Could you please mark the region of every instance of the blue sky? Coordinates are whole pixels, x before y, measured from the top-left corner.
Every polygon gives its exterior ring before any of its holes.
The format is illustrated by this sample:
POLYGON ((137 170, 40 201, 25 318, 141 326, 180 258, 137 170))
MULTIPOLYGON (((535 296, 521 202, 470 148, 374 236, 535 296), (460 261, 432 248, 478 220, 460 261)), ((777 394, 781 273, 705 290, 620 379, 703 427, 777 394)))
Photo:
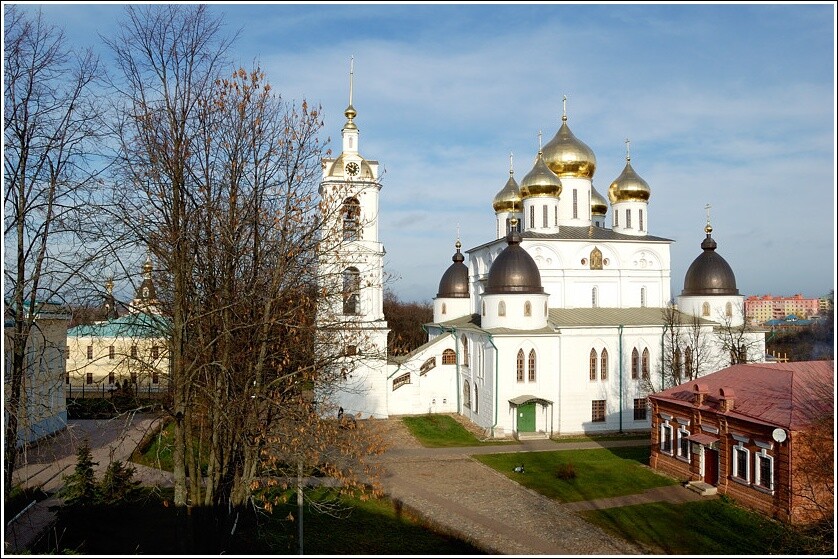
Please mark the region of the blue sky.
MULTIPOLYGON (((549 141, 561 125, 562 95, 567 95, 568 124, 576 136, 592 148, 599 162, 593 184, 602 195, 625 164, 625 138, 631 139, 631 164, 652 188, 647 220, 650 234, 672 239, 672 296, 679 295, 687 267, 699 253, 708 202, 719 252, 734 269, 740 293, 821 296, 834 288, 836 235, 835 58, 836 7, 831 2, 806 4, 277 4, 212 4, 212 9, 224 14, 229 31, 244 30, 234 50, 238 63, 249 68, 256 60, 285 99, 321 104, 332 149, 338 151, 348 92, 349 58, 355 56, 354 105, 358 112, 361 155, 384 164, 379 235, 387 251, 385 269, 396 278, 388 285, 405 301, 431 301, 453 254, 457 231, 466 250, 493 239, 495 230, 492 200, 508 179, 510 151, 518 181, 531 169, 538 147, 538 131, 549 141)), ((68 39, 75 45, 99 47, 98 34, 107 34, 121 15, 123 4, 38 4, 53 23, 65 26, 68 39)))

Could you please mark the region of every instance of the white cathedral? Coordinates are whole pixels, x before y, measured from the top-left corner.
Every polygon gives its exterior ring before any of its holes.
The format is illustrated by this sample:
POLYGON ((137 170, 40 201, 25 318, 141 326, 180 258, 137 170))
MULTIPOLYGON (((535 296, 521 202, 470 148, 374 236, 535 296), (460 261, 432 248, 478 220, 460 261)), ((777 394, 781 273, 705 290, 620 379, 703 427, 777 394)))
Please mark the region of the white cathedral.
POLYGON ((648 234, 650 187, 633 169, 627 148, 625 169, 607 187, 608 202, 592 185, 597 160, 592 150, 569 130, 565 105, 560 130, 538 151, 533 167, 518 183, 510 167, 509 177, 492 202, 497 224, 490 240, 463 253, 458 239, 450 267, 443 273, 433 305, 433 322, 426 325, 429 341, 406 356, 387 356, 387 325, 383 312, 383 246, 379 239, 379 163, 361 156, 350 72, 350 93, 339 156, 322 160, 323 175, 320 191, 324 221, 338 240, 321 243, 319 262, 321 280, 339 295, 317 313, 320 325, 332 331, 331 341, 345 344, 338 384, 330 395, 335 406, 356 417, 372 418, 433 413, 457 413, 469 419, 492 438, 545 437, 561 434, 636 431, 651 427, 646 395, 664 385, 663 367, 688 365, 699 348, 663 346, 674 312, 680 324, 701 332, 707 343, 698 372, 699 376, 729 365, 731 357, 716 333, 723 327, 742 327, 739 360, 764 361, 764 332, 744 328, 743 296, 739 294, 732 269, 717 252, 708 214, 701 250, 685 275, 682 292, 671 307, 670 239, 648 234), (664 358, 664 352, 674 352, 677 361, 664 358))

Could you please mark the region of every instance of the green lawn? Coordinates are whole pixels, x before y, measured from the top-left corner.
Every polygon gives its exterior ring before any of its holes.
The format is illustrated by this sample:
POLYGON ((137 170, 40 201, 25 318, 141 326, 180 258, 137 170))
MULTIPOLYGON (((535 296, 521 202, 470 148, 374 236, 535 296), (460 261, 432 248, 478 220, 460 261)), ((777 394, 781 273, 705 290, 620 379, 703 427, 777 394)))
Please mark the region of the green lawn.
POLYGON ((648 463, 649 447, 645 446, 604 449, 574 450, 476 455, 475 459, 491 467, 517 482, 546 496, 564 502, 587 500, 633 494, 655 487, 677 484, 677 481, 657 474, 644 466, 648 463), (575 472, 575 478, 562 479, 556 474, 569 467, 575 472), (524 473, 515 472, 514 467, 524 464, 524 473))
MULTIPOLYGON (((645 547, 655 554, 686 555, 738 555, 809 554, 818 544, 759 514, 737 506, 727 498, 676 504, 663 502, 578 512, 583 518, 628 541, 645 547)), ((597 499, 639 493, 649 488, 677 484, 676 480, 658 474, 648 468, 649 446, 634 447, 479 455, 473 457, 523 485, 553 499, 563 502, 597 499), (555 474, 567 468, 570 463, 577 476, 572 479, 561 479, 555 474), (512 469, 519 464, 524 464, 524 473, 517 473, 512 469)))
POLYGON ((765 556, 779 554, 796 554, 805 553, 804 541, 781 524, 755 513, 736 506, 722 499, 679 504, 665 503, 656 503, 580 512, 585 519, 625 539, 647 546, 656 554, 681 555, 748 555, 765 556))
POLYGON ((423 446, 431 448, 479 446, 503 444, 517 444, 517 441, 482 441, 478 439, 453 418, 447 415, 435 414, 405 417, 401 420, 411 433, 423 446))

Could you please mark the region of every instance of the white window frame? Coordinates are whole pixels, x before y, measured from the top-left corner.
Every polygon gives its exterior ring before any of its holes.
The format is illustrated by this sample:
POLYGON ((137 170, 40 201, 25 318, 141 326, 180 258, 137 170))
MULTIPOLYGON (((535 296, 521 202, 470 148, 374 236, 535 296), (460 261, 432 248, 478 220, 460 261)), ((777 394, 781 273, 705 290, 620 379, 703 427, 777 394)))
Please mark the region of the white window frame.
POLYGON ((677 449, 676 453, 678 458, 689 462, 691 458, 690 444, 687 441, 686 448, 686 455, 682 454, 682 441, 686 440, 690 435, 690 433, 685 426, 679 426, 679 428, 677 431, 677 449))
POLYGON ((660 452, 666 454, 673 455, 673 447, 675 440, 673 430, 673 426, 669 422, 669 420, 665 420, 660 426, 660 433, 659 448, 660 452), (670 447, 668 451, 664 447, 664 442, 666 439, 665 433, 668 431, 669 435, 670 447))
POLYGON ((748 484, 750 483, 750 450, 744 446, 745 445, 739 440, 736 445, 731 448, 731 458, 732 462, 731 469, 731 476, 734 480, 748 484), (738 456, 741 452, 745 453, 745 470, 744 475, 738 471, 738 456))
POLYGON ((761 448, 760 451, 754 454, 754 486, 762 490, 771 492, 773 495, 774 489, 774 481, 775 477, 774 464, 774 457, 767 452, 765 448, 761 448), (762 484, 760 463, 760 459, 768 459, 770 466, 770 478, 767 486, 762 484))

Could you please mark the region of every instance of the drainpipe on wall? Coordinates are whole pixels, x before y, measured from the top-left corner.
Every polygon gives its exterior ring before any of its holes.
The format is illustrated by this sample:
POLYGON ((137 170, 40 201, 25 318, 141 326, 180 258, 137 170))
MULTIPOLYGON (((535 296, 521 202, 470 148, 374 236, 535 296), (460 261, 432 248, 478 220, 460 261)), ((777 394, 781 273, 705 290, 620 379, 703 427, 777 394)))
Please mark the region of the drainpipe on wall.
POLYGON ((494 349, 495 357, 495 381, 493 391, 495 396, 494 411, 494 421, 491 427, 491 435, 494 439, 494 433, 498 420, 498 367, 499 361, 498 350, 493 341, 492 335, 487 332, 488 340, 494 349))
POLYGON ((624 325, 618 325, 619 345, 619 368, 618 372, 619 376, 619 432, 623 433, 623 387, 622 389, 623 381, 623 361, 622 334, 624 325))
POLYGON ((661 385, 660 390, 665 390, 665 355, 664 344, 666 332, 666 326, 664 326, 662 330, 661 343, 661 385))

